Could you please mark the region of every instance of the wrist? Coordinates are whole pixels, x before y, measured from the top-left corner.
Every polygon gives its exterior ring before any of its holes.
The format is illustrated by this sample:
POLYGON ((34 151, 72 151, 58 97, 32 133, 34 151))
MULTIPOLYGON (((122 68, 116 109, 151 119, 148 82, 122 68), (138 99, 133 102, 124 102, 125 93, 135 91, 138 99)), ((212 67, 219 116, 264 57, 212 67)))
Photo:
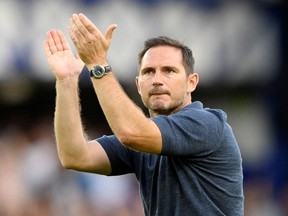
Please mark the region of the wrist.
POLYGON ((110 72, 112 71, 112 67, 109 65, 96 65, 89 71, 90 73, 90 77, 97 79, 101 79, 102 77, 106 75, 110 72))
POLYGON ((90 71, 97 65, 105 66, 109 65, 107 61, 105 60, 101 61, 96 61, 92 63, 86 64, 87 69, 90 71))
POLYGON ((67 76, 69 77, 61 78, 56 78, 56 83, 63 84, 78 84, 79 77, 77 76, 71 76, 73 77, 67 76))

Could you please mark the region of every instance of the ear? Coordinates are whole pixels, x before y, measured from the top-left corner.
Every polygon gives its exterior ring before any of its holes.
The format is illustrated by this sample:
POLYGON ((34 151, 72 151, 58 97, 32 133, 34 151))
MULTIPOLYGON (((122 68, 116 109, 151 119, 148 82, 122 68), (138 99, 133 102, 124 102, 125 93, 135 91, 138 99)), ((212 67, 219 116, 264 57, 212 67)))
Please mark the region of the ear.
POLYGON ((187 83, 188 85, 187 90, 189 93, 193 92, 196 88, 198 84, 199 80, 199 75, 197 73, 193 73, 189 75, 188 78, 188 83, 187 83))
POLYGON ((140 77, 136 76, 135 81, 136 85, 139 95, 141 95, 141 94, 140 91, 141 93, 139 83, 139 78, 140 77))

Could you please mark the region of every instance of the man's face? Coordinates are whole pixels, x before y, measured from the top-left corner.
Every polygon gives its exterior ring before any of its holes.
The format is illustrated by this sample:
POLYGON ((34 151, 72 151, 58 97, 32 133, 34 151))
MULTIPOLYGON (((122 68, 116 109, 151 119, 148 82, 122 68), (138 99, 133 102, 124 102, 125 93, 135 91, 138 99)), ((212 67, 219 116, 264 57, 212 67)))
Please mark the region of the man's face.
POLYGON ((198 82, 198 75, 194 73, 187 77, 183 64, 183 59, 181 50, 177 48, 169 46, 158 46, 150 49, 146 52, 143 58, 138 77, 136 79, 137 88, 144 104, 149 110, 151 116, 155 116, 161 114, 167 115, 175 112, 187 105, 191 103, 191 92, 195 89, 198 82))

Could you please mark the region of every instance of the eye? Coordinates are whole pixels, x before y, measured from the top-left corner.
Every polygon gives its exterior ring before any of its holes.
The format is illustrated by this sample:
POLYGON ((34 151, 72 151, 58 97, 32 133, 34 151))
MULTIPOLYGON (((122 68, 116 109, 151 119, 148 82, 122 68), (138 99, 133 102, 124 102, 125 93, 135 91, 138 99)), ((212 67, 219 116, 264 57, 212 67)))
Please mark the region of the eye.
POLYGON ((167 68, 166 72, 167 74, 171 74, 175 72, 172 68, 167 68))
POLYGON ((145 70, 141 73, 144 75, 149 75, 153 74, 153 70, 152 69, 149 69, 145 70))

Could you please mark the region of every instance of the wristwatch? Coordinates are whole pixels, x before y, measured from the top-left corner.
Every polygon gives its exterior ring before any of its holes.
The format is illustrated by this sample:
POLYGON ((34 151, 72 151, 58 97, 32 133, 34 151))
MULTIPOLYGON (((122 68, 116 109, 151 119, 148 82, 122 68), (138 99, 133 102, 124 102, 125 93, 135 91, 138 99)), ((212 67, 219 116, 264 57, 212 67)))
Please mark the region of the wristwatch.
POLYGON ((104 76, 113 69, 112 68, 112 67, 108 65, 109 66, 105 66, 97 65, 91 70, 90 71, 90 77, 92 77, 98 79, 102 78, 104 76))

